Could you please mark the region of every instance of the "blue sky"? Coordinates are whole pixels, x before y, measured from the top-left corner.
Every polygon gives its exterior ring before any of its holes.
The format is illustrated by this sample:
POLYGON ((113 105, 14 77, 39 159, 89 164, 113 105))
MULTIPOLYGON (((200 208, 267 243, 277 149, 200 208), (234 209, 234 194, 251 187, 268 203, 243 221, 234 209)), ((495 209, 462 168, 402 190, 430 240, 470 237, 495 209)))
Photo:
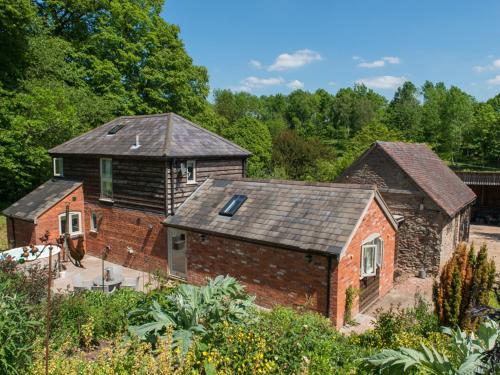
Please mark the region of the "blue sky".
POLYGON ((162 15, 169 22, 179 25, 188 52, 196 64, 206 66, 210 75, 210 87, 243 90, 256 94, 288 93, 296 87, 311 91, 322 88, 334 93, 340 88, 352 86, 356 82, 360 82, 391 98, 396 87, 407 79, 420 86, 425 80, 442 81, 449 85, 456 85, 481 100, 491 97, 500 92, 500 2, 496 0, 467 1, 463 0, 378 0, 309 1, 259 0, 167 0, 162 15))

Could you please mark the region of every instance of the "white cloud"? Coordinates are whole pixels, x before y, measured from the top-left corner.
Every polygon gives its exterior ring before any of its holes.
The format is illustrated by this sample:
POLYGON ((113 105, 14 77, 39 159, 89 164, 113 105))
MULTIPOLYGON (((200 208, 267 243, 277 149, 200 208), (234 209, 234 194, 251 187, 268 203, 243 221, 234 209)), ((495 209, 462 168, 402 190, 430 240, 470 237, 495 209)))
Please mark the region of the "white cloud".
POLYGON ((495 59, 490 65, 482 66, 474 66, 473 69, 474 71, 479 73, 487 71, 492 71, 500 69, 500 59, 495 59))
POLYGON ((399 57, 391 56, 386 56, 388 57, 384 57, 381 59, 391 64, 398 64, 400 63, 400 59, 399 57))
POLYGON ((398 87, 403 84, 407 79, 403 76, 391 76, 388 75, 384 76, 379 76, 364 78, 359 79, 354 82, 358 84, 363 84, 369 88, 388 89, 393 89, 398 87))
POLYGON ((256 60, 250 60, 249 63, 253 68, 260 69, 262 68, 262 63, 260 61, 256 60))
POLYGON ((400 59, 399 57, 391 56, 385 56, 387 57, 383 57, 380 59, 372 61, 363 61, 358 64, 358 67, 365 68, 375 68, 384 67, 386 63, 391 64, 398 64, 400 63, 400 59))
POLYGON ((360 59, 360 57, 356 55, 351 57, 353 58, 352 59, 356 61, 360 59))
POLYGON ((239 86, 232 88, 236 91, 244 91, 249 92, 253 90, 251 89, 256 89, 266 87, 279 85, 284 83, 284 78, 280 77, 261 78, 253 76, 250 76, 241 81, 239 86))
POLYGON ((294 90, 301 89, 304 87, 304 83, 298 80, 294 80, 292 81, 291 81, 286 85, 290 88, 294 90))
POLYGON ((302 49, 290 54, 287 53, 281 54, 276 58, 274 63, 267 69, 270 71, 282 71, 286 70, 299 68, 314 61, 317 61, 322 59, 319 53, 308 49, 302 49))
POLYGON ((362 62, 358 64, 358 67, 365 68, 375 68, 382 67, 385 65, 385 61, 381 60, 374 60, 376 61, 368 62, 362 62))
POLYGON ((331 86, 335 86, 338 84, 336 82, 332 81, 331 81, 327 83, 331 86))
POLYGON ((487 83, 493 85, 500 85, 500 75, 496 75, 494 78, 487 80, 487 83))

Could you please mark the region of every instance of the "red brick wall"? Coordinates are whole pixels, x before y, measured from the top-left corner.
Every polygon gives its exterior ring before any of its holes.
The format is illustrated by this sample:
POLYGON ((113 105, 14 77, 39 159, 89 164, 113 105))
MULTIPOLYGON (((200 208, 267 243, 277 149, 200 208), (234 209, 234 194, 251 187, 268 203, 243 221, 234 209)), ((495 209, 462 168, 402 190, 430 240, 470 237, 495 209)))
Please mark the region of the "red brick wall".
POLYGON ((18 219, 7 218, 7 230, 8 246, 9 248, 14 247, 26 246, 36 242, 36 231, 34 223, 18 219))
POLYGON ((187 265, 188 270, 187 281, 193 284, 202 285, 206 283, 206 278, 221 275, 229 275, 235 277, 245 285, 249 293, 257 296, 256 302, 261 306, 270 307, 280 304, 284 305, 305 306, 322 314, 326 313, 327 276, 327 258, 320 255, 313 255, 309 263, 305 253, 230 239, 218 236, 208 235, 206 241, 202 243, 200 234, 189 231, 187 235, 187 265))
POLYGON ((109 245, 111 249, 106 259, 111 262, 132 268, 150 272, 160 269, 167 271, 167 229, 162 223, 165 217, 161 215, 97 204, 86 203, 85 220, 87 251, 91 255, 100 257, 104 248, 109 245), (91 212, 96 212, 98 219, 98 233, 90 232, 91 212), (133 250, 132 254, 128 253, 127 246, 133 250))
MULTIPOLYGON (((55 241, 61 235, 59 225, 59 215, 66 213, 66 205, 70 204, 70 212, 77 212, 81 213, 82 222, 81 224, 83 233, 85 233, 85 224, 83 219, 84 215, 84 199, 82 186, 80 186, 38 217, 37 219, 36 232, 37 243, 40 243, 39 238, 44 235, 47 230, 50 232, 50 241, 55 241)), ((74 242, 76 246, 76 241, 74 241, 74 242)))
MULTIPOLYGON (((332 275, 332 298, 331 303, 332 321, 336 322, 337 327, 342 327, 345 308, 346 296, 346 290, 350 285, 359 290, 360 284, 361 248, 364 240, 372 233, 377 233, 381 234, 384 244, 384 257, 380 275, 379 294, 381 296, 387 293, 392 287, 393 283, 394 265, 395 243, 395 236, 396 232, 375 200, 373 200, 358 229, 351 241, 345 253, 341 258, 338 266, 334 267, 334 271, 332 275)), ((353 316, 359 311, 358 299, 356 298, 353 309, 353 316)))

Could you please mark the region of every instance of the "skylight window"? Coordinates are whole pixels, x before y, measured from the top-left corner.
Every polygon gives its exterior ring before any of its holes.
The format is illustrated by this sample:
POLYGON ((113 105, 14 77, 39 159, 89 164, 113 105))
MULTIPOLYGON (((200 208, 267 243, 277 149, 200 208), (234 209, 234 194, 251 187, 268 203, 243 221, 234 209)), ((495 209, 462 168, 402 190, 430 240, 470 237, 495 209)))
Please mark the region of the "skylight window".
POLYGON ((247 196, 243 195, 234 195, 226 204, 219 213, 219 215, 225 216, 229 216, 230 217, 234 215, 241 206, 247 199, 247 196))
POLYGON ((124 124, 117 124, 110 129, 107 134, 109 135, 113 135, 115 134, 125 126, 124 124))

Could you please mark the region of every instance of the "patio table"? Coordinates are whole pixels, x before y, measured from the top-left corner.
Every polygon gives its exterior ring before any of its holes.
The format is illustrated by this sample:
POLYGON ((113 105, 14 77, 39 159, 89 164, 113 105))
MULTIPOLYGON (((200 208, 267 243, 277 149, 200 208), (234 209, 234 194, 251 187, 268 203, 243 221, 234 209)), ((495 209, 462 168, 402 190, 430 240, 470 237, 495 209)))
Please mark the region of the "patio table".
MULTIPOLYGON (((123 281, 123 276, 119 275, 121 276, 117 276, 112 279, 108 280, 104 279, 104 290, 108 292, 112 292, 115 288, 119 288, 120 285, 123 281)), ((102 276, 98 276, 93 279, 93 283, 94 285, 102 288, 103 284, 103 281, 102 276)))

